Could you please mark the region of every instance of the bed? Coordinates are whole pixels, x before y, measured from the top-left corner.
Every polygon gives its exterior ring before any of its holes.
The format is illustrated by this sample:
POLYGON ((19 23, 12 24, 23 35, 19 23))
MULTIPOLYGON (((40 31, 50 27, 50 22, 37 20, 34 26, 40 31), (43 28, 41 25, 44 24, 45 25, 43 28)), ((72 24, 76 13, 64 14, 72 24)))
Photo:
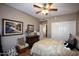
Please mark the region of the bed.
POLYGON ((78 56, 79 55, 79 51, 75 50, 70 50, 70 49, 65 47, 64 45, 64 41, 60 40, 48 39, 45 39, 41 40, 35 43, 32 48, 31 50, 31 54, 34 56, 78 56))

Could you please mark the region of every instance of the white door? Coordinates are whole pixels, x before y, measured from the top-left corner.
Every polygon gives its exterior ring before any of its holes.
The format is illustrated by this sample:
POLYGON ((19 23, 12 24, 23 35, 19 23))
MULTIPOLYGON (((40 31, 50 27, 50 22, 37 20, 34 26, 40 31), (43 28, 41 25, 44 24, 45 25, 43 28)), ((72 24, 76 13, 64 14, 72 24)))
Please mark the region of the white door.
POLYGON ((76 35, 76 21, 68 21, 64 22, 56 22, 51 24, 51 37, 54 39, 67 40, 70 33, 74 35, 76 35))
POLYGON ((41 24, 40 27, 40 39, 42 39, 46 37, 46 24, 41 24))

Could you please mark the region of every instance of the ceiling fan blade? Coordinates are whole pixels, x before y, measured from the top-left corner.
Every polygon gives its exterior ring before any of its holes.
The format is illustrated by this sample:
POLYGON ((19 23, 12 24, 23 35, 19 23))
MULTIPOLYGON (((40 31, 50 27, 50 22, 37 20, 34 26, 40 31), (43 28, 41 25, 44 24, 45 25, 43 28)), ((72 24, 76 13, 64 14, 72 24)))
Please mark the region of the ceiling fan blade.
POLYGON ((49 9, 49 11, 57 11, 59 9, 49 9))
POLYGON ((42 11, 38 11, 38 12, 35 13, 37 14, 41 12, 42 11))
POLYGON ((34 5, 33 4, 34 7, 41 8, 40 6, 34 5))

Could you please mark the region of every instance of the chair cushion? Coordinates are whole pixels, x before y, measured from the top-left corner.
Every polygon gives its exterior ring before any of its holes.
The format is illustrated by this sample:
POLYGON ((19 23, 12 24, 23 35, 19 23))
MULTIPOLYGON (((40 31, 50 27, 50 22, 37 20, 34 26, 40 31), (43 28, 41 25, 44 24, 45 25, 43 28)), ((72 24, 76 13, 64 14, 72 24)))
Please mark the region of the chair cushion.
POLYGON ((19 45, 18 43, 19 48, 22 49, 28 47, 30 45, 27 43, 24 44, 26 45, 19 45))

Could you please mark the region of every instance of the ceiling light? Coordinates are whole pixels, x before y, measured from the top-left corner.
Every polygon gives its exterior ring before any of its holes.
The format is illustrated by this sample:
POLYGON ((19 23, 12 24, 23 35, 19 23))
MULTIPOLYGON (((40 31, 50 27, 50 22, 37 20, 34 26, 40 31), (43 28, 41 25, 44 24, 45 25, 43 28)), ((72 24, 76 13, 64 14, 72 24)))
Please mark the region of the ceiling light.
POLYGON ((42 10, 42 12, 41 13, 45 15, 46 14, 50 11, 47 10, 42 10))
POLYGON ((40 10, 36 12, 36 14, 41 13, 45 15, 49 15, 47 14, 51 11, 57 11, 58 9, 52 7, 53 3, 44 3, 40 5, 42 5, 43 6, 36 5, 32 5, 35 7, 39 9, 40 10))

